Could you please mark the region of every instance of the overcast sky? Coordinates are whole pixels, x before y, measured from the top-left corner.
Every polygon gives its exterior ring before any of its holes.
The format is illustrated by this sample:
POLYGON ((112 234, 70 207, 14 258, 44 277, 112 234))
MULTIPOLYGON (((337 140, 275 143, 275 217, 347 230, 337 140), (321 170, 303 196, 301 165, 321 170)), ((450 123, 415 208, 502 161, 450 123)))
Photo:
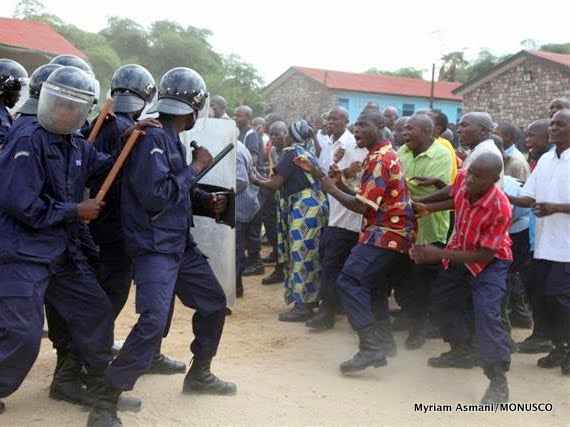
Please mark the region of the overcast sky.
MULTIPOLYGON (((256 68, 267 84, 293 65, 344 71, 362 72, 371 67, 390 70, 409 66, 427 71, 445 53, 456 50, 465 50, 467 59, 474 59, 481 48, 488 48, 496 55, 515 53, 522 49, 521 40, 534 39, 541 43, 570 43, 569 2, 562 0, 510 3, 497 0, 454 1, 398 0, 393 1, 367 0, 300 0, 264 1, 242 0, 195 1, 167 0, 151 1, 113 0, 41 0, 47 10, 64 20, 86 30, 95 32, 103 29, 109 16, 127 17, 145 26, 156 20, 165 19, 176 21, 183 25, 210 29, 214 33, 209 42, 218 53, 236 53, 256 68)), ((2 0, 2 15, 11 17, 18 0, 2 0)))

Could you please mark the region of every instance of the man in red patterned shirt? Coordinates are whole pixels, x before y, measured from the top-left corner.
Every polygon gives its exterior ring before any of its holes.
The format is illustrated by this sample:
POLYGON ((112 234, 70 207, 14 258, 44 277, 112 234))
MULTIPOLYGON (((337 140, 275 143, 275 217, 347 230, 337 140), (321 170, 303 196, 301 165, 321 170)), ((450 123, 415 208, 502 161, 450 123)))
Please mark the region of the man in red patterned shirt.
MULTIPOLYGON (((417 224, 411 203, 410 195, 400 161, 390 142, 381 138, 384 125, 384 117, 377 111, 363 113, 357 120, 354 127, 354 134, 358 147, 368 149, 369 153, 363 164, 363 172, 360 189, 356 193, 347 188, 341 180, 326 176, 321 171, 309 170, 321 180, 322 189, 340 202, 347 209, 363 214, 365 224, 358 243, 352 250, 337 280, 337 284, 343 306, 353 329, 358 332, 360 343, 358 353, 350 360, 339 365, 342 373, 359 371, 371 366, 378 367, 386 365, 385 350, 378 326, 389 319, 387 292, 372 292, 377 288, 386 285, 386 275, 396 274, 410 261, 407 254, 414 240, 417 229, 417 224)), ((298 161, 296 165, 304 167, 303 161, 298 161)))
POLYGON ((510 202, 495 183, 499 180, 503 160, 492 152, 482 154, 474 160, 467 170, 461 173, 452 187, 448 199, 427 205, 415 206, 417 212, 424 211, 432 212, 455 208, 456 216, 453 233, 445 250, 431 245, 413 247, 409 254, 416 263, 428 263, 443 260, 445 270, 440 274, 432 295, 435 312, 440 324, 444 340, 450 343, 451 351, 428 360, 428 365, 437 368, 473 368, 474 362, 469 343, 470 334, 465 321, 465 287, 470 287, 474 308, 474 322, 479 354, 479 363, 491 382, 480 404, 488 404, 508 401, 508 387, 505 374, 510 367, 510 354, 506 331, 501 322, 501 306, 506 296, 506 280, 509 267, 512 260, 511 243, 508 233, 512 218, 510 202))

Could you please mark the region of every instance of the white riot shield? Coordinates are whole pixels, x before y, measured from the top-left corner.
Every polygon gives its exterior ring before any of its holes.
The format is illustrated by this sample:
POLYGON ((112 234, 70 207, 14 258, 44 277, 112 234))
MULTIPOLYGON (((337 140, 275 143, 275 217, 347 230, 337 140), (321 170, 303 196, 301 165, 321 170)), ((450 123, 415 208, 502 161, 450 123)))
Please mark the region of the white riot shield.
MULTIPOLYGON (((203 253, 209 257, 209 262, 224 290, 229 308, 233 309, 235 302, 235 229, 225 225, 219 224, 212 218, 200 216, 194 216, 194 222, 195 226, 192 231, 192 235, 203 253)), ((187 150, 187 160, 190 164, 192 158, 190 142, 195 141, 209 150, 214 157, 230 143, 236 145, 237 135, 236 126, 234 120, 214 119, 199 119, 193 129, 182 133, 180 137, 187 150)), ((214 167, 200 180, 200 184, 208 184, 235 190, 236 162, 235 148, 233 149, 214 167)))

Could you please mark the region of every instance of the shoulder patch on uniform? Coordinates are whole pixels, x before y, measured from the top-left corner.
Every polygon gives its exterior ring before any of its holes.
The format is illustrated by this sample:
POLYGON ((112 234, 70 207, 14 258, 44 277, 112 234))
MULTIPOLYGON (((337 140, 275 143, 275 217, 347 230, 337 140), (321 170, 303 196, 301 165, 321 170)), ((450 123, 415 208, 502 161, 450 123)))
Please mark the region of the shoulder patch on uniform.
POLYGON ((16 159, 23 156, 28 157, 30 156, 30 152, 28 151, 19 151, 14 155, 14 159, 16 159))
POLYGON ((155 153, 164 154, 164 151, 162 149, 158 148, 154 148, 150 151, 150 155, 153 155, 155 153))

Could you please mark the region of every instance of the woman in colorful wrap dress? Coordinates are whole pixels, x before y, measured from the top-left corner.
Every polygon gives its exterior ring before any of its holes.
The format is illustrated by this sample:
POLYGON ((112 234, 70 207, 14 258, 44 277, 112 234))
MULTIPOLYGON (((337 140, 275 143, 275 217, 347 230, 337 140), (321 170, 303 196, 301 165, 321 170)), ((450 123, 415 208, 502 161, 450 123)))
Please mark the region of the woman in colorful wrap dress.
POLYGON ((275 123, 270 130, 270 135, 277 149, 281 151, 280 159, 274 169, 275 174, 269 179, 255 175, 251 177, 252 183, 269 189, 278 190, 278 262, 283 265, 285 276, 285 304, 294 303, 293 309, 278 316, 280 321, 303 322, 313 316, 313 309, 316 305, 320 281, 321 269, 318 251, 319 240, 328 218, 328 201, 318 182, 311 174, 307 173, 292 162, 298 156, 309 158, 316 166, 318 161, 307 148, 312 140, 313 134, 310 126, 304 119, 294 123, 287 129, 283 122, 275 123))

